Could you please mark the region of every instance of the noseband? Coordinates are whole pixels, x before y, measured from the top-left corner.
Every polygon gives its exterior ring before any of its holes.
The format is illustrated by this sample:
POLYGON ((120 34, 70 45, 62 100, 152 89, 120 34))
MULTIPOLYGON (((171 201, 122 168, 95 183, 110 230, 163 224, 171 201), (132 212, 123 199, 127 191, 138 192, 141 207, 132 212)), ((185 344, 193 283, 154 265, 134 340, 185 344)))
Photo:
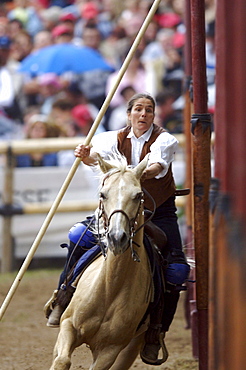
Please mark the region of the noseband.
POLYGON ((142 198, 139 203, 138 209, 134 218, 130 219, 126 212, 125 211, 121 209, 117 209, 112 212, 109 217, 107 215, 104 209, 103 200, 101 199, 99 200, 99 204, 100 216, 103 218, 104 228, 107 231, 109 227, 111 219, 114 214, 119 213, 123 214, 126 218, 129 226, 129 233, 131 234, 133 233, 135 228, 134 228, 136 220, 139 214, 141 204, 143 203, 143 198, 142 198))

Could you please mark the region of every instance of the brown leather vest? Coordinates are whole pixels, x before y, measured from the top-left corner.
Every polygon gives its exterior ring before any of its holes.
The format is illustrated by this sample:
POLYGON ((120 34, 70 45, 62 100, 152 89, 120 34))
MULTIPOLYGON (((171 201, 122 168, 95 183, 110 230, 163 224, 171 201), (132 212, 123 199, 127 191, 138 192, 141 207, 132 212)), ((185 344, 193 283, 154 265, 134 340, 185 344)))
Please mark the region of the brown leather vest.
MULTIPOLYGON (((174 195, 176 189, 172 173, 172 169, 170 164, 167 174, 163 177, 159 179, 154 178, 144 181, 143 186, 151 195, 154 199, 157 207, 167 200, 169 197, 174 195)), ((118 150, 127 158, 127 162, 130 166, 131 162, 131 139, 127 137, 131 129, 131 126, 126 126, 126 127, 118 131, 118 150)), ((159 135, 163 132, 165 132, 165 130, 159 126, 153 124, 153 130, 149 140, 144 144, 140 158, 140 162, 144 158, 146 154, 150 152, 150 147, 159 135)), ((153 211, 153 202, 149 198, 145 196, 144 203, 145 207, 153 211)))

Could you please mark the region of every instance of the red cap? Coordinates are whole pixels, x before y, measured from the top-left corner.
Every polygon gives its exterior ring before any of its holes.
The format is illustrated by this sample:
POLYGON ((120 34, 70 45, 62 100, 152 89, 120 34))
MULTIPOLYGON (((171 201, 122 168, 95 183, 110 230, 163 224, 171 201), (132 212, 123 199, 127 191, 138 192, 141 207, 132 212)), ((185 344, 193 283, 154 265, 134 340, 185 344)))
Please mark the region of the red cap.
POLYGON ((60 24, 53 28, 52 33, 52 37, 57 37, 64 34, 72 34, 71 28, 63 24, 60 24))
POLYGON ((92 120, 92 118, 89 110, 87 106, 82 104, 74 107, 71 112, 73 118, 78 125, 78 126, 82 127, 86 126, 86 124, 91 122, 92 120))
POLYGON ((63 13, 62 15, 61 13, 60 20, 62 21, 66 21, 68 20, 74 22, 78 19, 77 18, 73 13, 63 13))
POLYGON ((97 7, 94 3, 90 2, 86 3, 85 3, 82 9, 82 18, 87 19, 91 19, 95 18, 98 14, 99 12, 97 7))
POLYGON ((169 12, 170 13, 165 13, 158 16, 158 18, 160 26, 164 27, 165 28, 172 28, 178 25, 181 21, 181 19, 179 15, 178 14, 169 12))

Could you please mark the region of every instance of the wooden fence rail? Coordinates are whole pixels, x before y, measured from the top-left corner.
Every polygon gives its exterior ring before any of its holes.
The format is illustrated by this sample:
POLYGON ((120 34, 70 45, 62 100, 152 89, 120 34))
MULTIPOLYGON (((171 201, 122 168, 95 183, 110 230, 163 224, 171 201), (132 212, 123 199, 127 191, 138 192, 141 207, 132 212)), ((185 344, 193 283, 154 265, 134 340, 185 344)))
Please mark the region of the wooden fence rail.
MULTIPOLYGON (((3 179, 2 204, 0 208, 0 214, 3 218, 2 235, 2 249, 1 272, 7 272, 11 271, 13 259, 13 250, 12 246, 13 242, 12 233, 12 220, 15 215, 34 214, 38 214, 47 213, 50 209, 52 205, 52 202, 48 202, 26 203, 21 206, 15 205, 13 200, 15 163, 14 159, 16 155, 20 154, 38 152, 42 153, 55 152, 62 150, 72 150, 80 143, 84 141, 84 137, 77 137, 73 138, 56 138, 40 139, 36 140, 32 139, 24 140, 15 140, 8 142, 0 142, 0 155, 4 156, 3 161, 3 179)), ((74 200, 64 201, 58 207, 57 212, 89 212, 94 210, 97 206, 97 201, 88 199, 90 200, 82 201, 74 200)), ((185 143, 184 135, 180 134, 181 135, 175 135, 179 141, 181 147, 183 147, 185 143)), ((177 206, 180 207, 184 206, 185 197, 177 197, 177 206)))

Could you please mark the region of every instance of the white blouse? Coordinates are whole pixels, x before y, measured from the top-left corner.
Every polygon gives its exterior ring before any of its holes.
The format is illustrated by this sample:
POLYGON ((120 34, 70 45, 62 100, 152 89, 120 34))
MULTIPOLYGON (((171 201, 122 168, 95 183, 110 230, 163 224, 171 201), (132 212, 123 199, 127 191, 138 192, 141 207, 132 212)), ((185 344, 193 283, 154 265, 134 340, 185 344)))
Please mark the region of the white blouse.
MULTIPOLYGON (((148 166, 154 163, 160 163, 164 169, 156 176, 157 179, 165 176, 168 170, 170 164, 174 159, 175 152, 177 148, 178 144, 178 140, 172 135, 166 132, 164 132, 159 135, 155 141, 150 147, 150 153, 148 162, 148 166)), ((92 140, 92 152, 96 152, 100 154, 104 159, 108 158, 112 152, 116 152, 118 150, 117 145, 117 131, 108 131, 94 136, 92 140)), ((131 164, 135 167, 139 162, 140 157, 144 143, 149 140, 153 129, 152 125, 149 130, 142 135, 141 137, 137 138, 134 134, 132 128, 128 136, 131 139, 132 147, 131 164)))

